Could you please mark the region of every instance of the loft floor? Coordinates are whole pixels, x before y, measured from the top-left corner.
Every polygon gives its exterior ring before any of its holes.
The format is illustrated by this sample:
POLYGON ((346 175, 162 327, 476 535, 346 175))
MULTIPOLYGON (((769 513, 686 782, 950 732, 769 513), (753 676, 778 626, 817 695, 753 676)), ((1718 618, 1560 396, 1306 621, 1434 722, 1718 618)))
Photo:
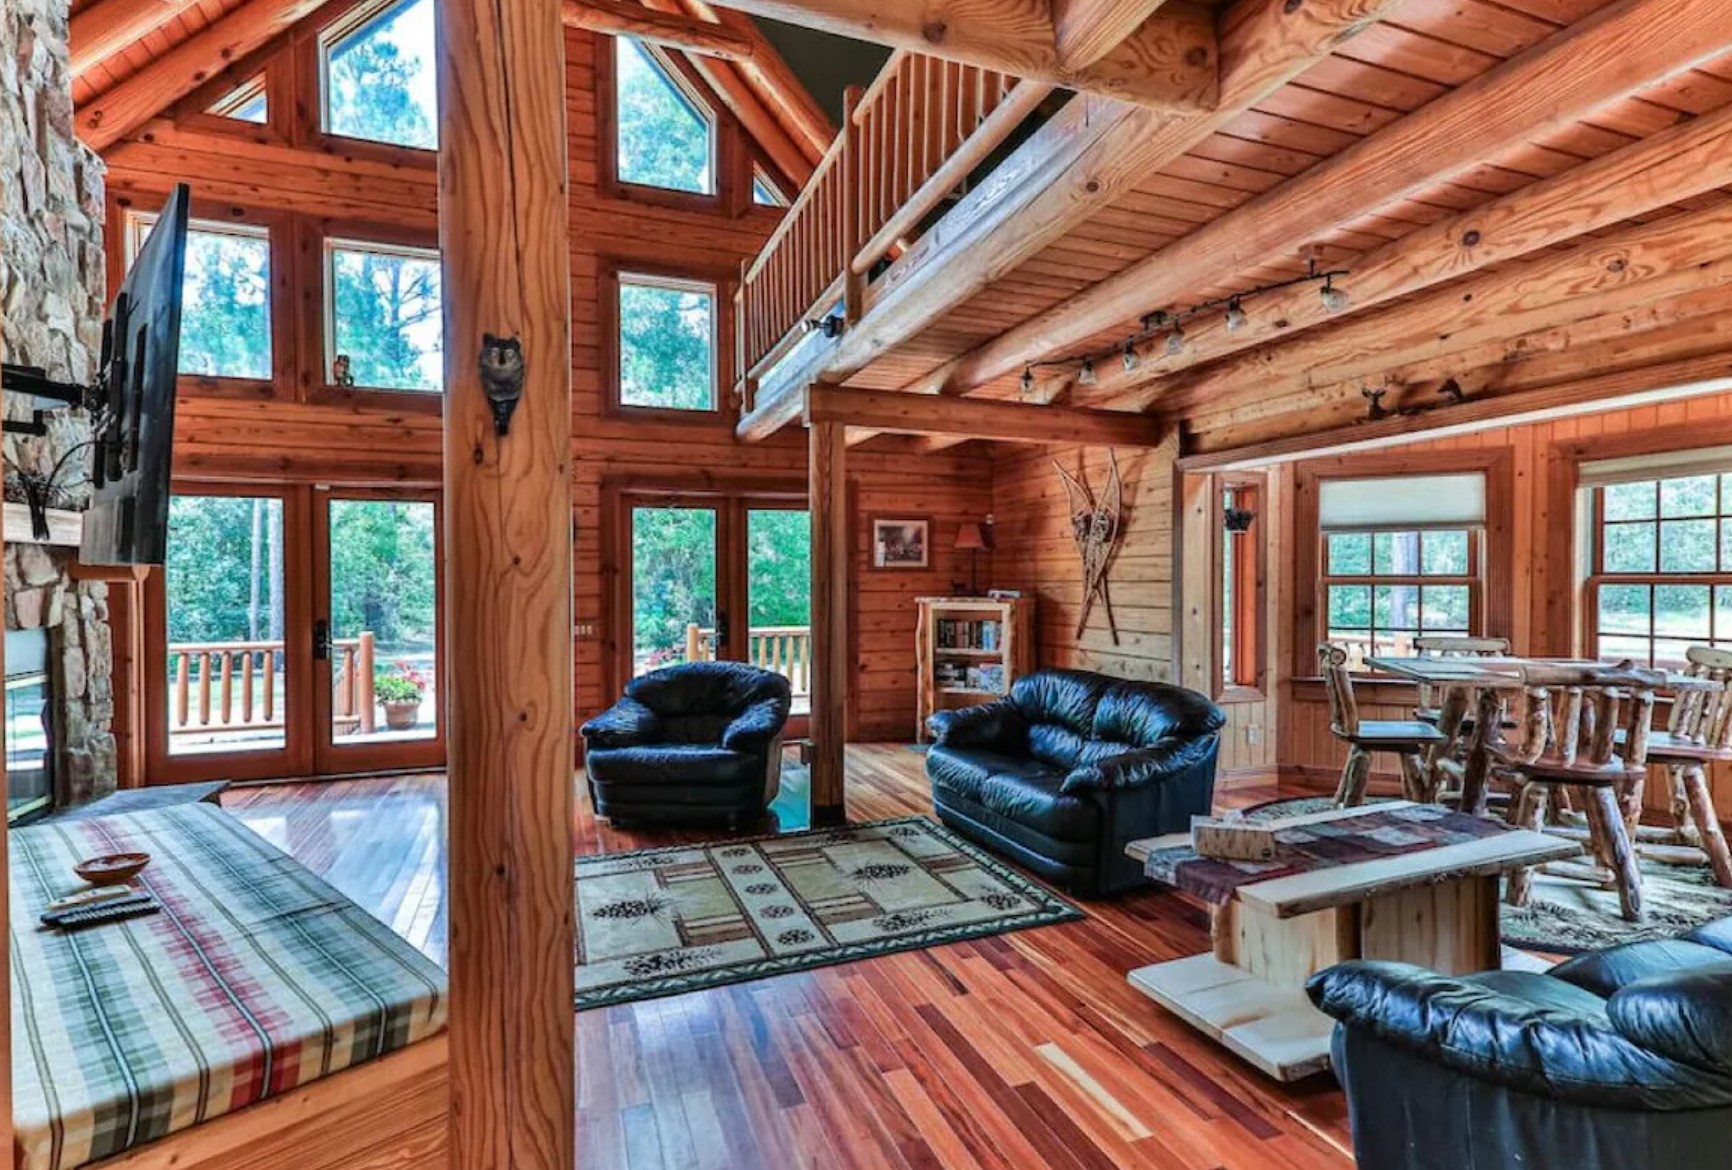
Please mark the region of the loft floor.
MULTIPOLYGON (((1207 916, 1177 894, 1150 892, 1086 906, 1081 921, 578 1014, 577 1136, 584 1170, 807 1167, 889 1170, 1030 1170, 1343 1168, 1351 1165, 1344 1098, 1326 1076, 1294 1087, 1269 1082, 1129 987, 1125 970, 1207 948, 1207 916)), ((446 955, 445 779, 434 774, 234 790, 224 804, 440 962, 446 955)), ((932 811, 919 755, 900 745, 860 745, 847 750, 850 819, 875 819, 932 811)), ((581 801, 575 835, 580 854, 717 837, 717 833, 615 832, 581 801)), ((1234 793, 1236 801, 1273 795, 1269 790, 1234 793)), ((783 802, 784 829, 798 816, 783 802)))

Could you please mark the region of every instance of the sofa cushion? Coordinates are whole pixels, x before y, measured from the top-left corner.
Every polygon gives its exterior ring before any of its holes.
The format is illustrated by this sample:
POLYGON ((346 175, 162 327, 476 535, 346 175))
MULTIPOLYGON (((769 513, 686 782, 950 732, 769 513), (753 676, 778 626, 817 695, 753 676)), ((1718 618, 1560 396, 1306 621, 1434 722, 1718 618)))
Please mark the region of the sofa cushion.
POLYGON ((1157 682, 1120 681, 1107 688, 1097 705, 1090 738, 1096 741, 1121 743, 1133 747, 1152 747, 1164 737, 1200 738, 1218 730, 1225 722, 1225 712, 1202 695, 1184 688, 1157 682))
POLYGON ((1720 951, 1732 954, 1732 916, 1727 916, 1705 924, 1688 932, 1683 936, 1686 940, 1708 946, 1720 951))
POLYGON ((1112 681, 1105 676, 1083 671, 1061 670, 1038 670, 1016 680, 1011 689, 1011 700, 1026 722, 1058 725, 1067 728, 1081 738, 1091 733, 1098 698, 1112 681))
POLYGON ((1634 942, 1580 955, 1554 966, 1548 974, 1607 999, 1627 985, 1648 977, 1712 965, 1732 968, 1732 957, 1716 949, 1683 939, 1669 939, 1634 942))
POLYGON ((1025 758, 974 748, 955 748, 944 745, 932 745, 926 753, 926 771, 934 784, 976 801, 985 782, 996 771, 1012 771, 1027 762, 1025 758))
POLYGON ((1031 826, 1048 838, 1064 841, 1087 841, 1095 839, 1099 831, 1100 813, 1098 805, 1091 800, 1061 792, 1064 773, 1029 760, 1013 770, 997 771, 982 784, 978 801, 983 807, 1010 820, 1031 826))
POLYGON ((1607 1014, 1617 1029, 1635 1043, 1686 1063, 1732 1078, 1732 958, 1723 957, 1690 971, 1672 972, 1639 980, 1619 990, 1607 1003, 1607 1014))
POLYGON ((590 777, 597 785, 605 787, 613 783, 634 786, 702 784, 715 786, 762 784, 764 777, 763 757, 711 745, 692 744, 665 744, 652 747, 590 750, 584 759, 590 777))

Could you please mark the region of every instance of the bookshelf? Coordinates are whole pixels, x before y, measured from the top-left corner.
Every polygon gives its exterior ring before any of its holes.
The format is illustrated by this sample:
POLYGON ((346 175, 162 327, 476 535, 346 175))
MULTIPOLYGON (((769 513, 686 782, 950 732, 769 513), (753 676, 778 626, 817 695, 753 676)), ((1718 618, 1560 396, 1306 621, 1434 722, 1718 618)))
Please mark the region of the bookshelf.
POLYGON ((1008 692, 1011 683, 1034 668, 1034 603, 1033 598, 917 597, 917 742, 927 743, 926 719, 935 711, 990 702, 1008 692))

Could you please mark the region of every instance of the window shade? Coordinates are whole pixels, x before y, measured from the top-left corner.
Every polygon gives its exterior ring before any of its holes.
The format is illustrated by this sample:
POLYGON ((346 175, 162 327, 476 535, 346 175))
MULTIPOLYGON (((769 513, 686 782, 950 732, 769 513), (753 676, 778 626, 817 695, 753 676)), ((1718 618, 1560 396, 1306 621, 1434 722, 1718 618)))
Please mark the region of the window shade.
POLYGON ((1485 475, 1481 472, 1455 474, 1328 480, 1321 482, 1319 494, 1319 517, 1322 530, 1412 529, 1421 528, 1473 528, 1485 525, 1485 475))
POLYGON ((1581 487, 1596 487, 1612 484, 1713 474, 1732 473, 1732 445, 1711 448, 1657 453, 1612 459, 1582 462, 1577 470, 1581 487))

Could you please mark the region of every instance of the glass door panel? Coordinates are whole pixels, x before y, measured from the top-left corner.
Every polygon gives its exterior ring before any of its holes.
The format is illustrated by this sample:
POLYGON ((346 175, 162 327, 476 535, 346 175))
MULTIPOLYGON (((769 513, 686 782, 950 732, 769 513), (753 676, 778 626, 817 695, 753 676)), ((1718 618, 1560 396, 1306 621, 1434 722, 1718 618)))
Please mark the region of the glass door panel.
POLYGON ((742 653, 746 661, 789 678, 793 697, 792 712, 797 716, 809 713, 811 661, 810 592, 810 520, 804 508, 751 508, 746 513, 746 575, 748 598, 748 630, 742 653))
POLYGON ((718 557, 719 513, 715 507, 634 505, 630 508, 632 644, 631 669, 633 677, 679 662, 715 659, 728 641, 724 615, 718 629, 718 557))
POLYGON ((166 622, 166 743, 169 756, 283 751, 290 718, 289 666, 285 636, 285 538, 283 500, 270 496, 176 494, 171 500, 165 576, 166 622))
MULTIPOLYGON (((439 686, 435 544, 436 507, 424 500, 335 498, 328 502, 329 590, 330 736, 337 746, 435 738, 438 734, 439 686)), ((321 652, 325 632, 315 629, 321 652)))

